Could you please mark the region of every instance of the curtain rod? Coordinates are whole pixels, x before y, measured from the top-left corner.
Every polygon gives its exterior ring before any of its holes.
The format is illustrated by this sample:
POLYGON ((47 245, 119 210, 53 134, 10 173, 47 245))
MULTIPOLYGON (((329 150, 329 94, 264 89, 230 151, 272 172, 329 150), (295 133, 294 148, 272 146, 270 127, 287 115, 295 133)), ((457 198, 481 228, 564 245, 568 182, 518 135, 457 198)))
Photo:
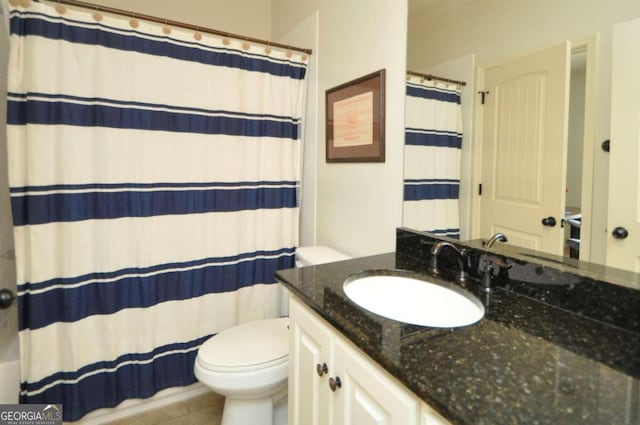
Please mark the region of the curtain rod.
POLYGON ((434 75, 409 71, 407 69, 407 74, 410 75, 420 77, 427 80, 435 80, 456 84, 462 86, 466 86, 466 82, 462 81, 454 80, 446 78, 440 77, 434 75))
POLYGON ((272 47, 287 49, 312 55, 312 50, 259 39, 235 34, 190 24, 137 13, 130 11, 98 5, 91 3, 74 0, 50 0, 50 2, 85 8, 94 11, 120 15, 136 19, 140 19, 150 21, 156 23, 192 30, 235 39, 247 42, 251 42, 272 47))

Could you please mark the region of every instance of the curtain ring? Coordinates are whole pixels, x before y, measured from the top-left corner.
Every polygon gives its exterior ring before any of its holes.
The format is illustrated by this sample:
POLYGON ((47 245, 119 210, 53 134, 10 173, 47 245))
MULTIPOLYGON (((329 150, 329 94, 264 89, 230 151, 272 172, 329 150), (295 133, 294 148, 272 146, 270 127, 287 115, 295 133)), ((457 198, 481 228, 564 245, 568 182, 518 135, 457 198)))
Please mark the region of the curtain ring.
POLYGON ((97 6, 96 6, 94 10, 93 16, 94 20, 98 22, 102 21, 103 17, 102 13, 98 11, 97 6))
POLYGON ((202 35, 199 31, 199 27, 197 26, 195 27, 195 31, 193 35, 193 36, 195 40, 200 41, 202 39, 202 35))
POLYGON ((229 33, 227 33, 227 34, 223 39, 222 41, 225 46, 228 46, 230 44, 229 33))
POLYGON ((56 11, 61 15, 65 14, 66 10, 65 6, 60 3, 60 1, 58 1, 55 7, 56 11))
POLYGON ((293 55, 292 51, 291 50, 290 46, 287 46, 286 56, 287 58, 291 58, 293 55))
POLYGON ((267 40, 266 46, 264 50, 266 54, 270 54, 272 50, 270 46, 270 44, 267 40))
POLYGON ((21 3, 17 0, 9 0, 9 4, 13 7, 16 7, 21 3))
POLYGON ((165 18, 165 22, 163 27, 162 30, 165 35, 167 35, 171 34, 171 28, 167 25, 167 21, 165 18))
POLYGON ((133 14, 132 13, 131 18, 129 21, 130 26, 133 28, 138 28, 139 25, 139 21, 135 18, 135 14, 133 14))
POLYGON ((242 43, 242 47, 244 51, 245 50, 248 51, 250 47, 250 44, 246 38, 245 37, 245 41, 242 43))

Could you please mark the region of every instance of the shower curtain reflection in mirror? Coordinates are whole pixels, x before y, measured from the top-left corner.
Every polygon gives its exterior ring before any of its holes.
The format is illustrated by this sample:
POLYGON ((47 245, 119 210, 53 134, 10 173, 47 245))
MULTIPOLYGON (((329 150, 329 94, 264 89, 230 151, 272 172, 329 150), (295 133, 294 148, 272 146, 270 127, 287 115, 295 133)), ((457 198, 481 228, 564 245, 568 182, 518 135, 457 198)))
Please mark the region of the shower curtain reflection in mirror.
POLYGON ((405 144, 403 226, 414 229, 454 238, 460 238, 459 197, 461 149, 462 143, 462 118, 460 92, 456 85, 449 85, 432 81, 422 81, 421 77, 409 76, 406 85, 405 126, 405 144))

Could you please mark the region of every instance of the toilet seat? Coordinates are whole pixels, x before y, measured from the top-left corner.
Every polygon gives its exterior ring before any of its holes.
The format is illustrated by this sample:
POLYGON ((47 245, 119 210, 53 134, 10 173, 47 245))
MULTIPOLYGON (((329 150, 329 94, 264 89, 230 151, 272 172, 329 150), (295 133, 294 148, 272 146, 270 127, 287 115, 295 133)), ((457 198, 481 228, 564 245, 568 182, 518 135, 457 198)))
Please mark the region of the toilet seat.
POLYGON ((287 362, 289 350, 288 318, 278 318, 250 322, 222 331, 208 340, 200 347, 197 358, 199 365, 204 369, 214 372, 247 372, 274 367, 287 362))

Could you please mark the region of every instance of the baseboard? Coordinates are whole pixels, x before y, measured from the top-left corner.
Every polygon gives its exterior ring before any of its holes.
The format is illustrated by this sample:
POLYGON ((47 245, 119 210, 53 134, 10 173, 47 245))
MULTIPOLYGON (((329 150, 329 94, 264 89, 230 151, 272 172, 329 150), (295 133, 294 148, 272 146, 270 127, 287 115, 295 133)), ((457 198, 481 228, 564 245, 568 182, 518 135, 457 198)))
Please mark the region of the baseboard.
POLYGON ((70 424, 87 425, 100 425, 159 408, 204 394, 211 390, 202 384, 198 382, 186 387, 170 388, 159 392, 149 399, 138 399, 126 400, 116 407, 108 409, 99 409, 88 414, 79 421, 70 423, 70 424))

